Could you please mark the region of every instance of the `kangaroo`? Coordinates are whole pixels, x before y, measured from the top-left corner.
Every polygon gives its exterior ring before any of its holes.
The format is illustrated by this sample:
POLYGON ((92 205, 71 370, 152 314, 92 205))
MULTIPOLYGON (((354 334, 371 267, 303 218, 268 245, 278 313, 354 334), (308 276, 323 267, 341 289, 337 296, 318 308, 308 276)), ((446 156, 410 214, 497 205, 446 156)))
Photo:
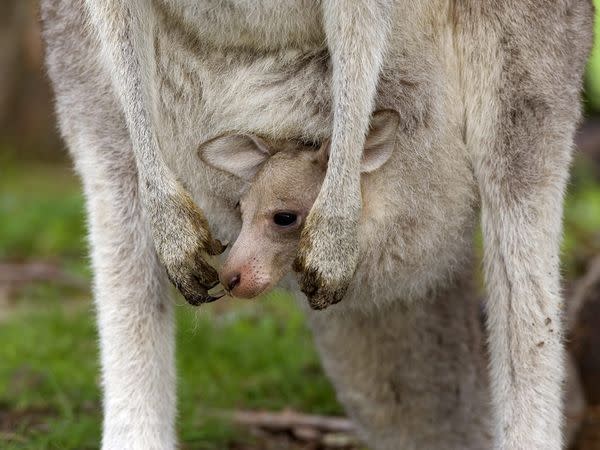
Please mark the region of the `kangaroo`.
MULTIPOLYGON (((172 310, 166 286, 169 278, 192 305, 216 300, 208 291, 220 281, 213 260, 239 232, 241 223, 236 207, 240 191, 216 169, 196 158, 199 144, 225 134, 252 134, 268 140, 296 140, 308 144, 330 138, 329 164, 317 196, 303 223, 295 263, 300 287, 323 322, 372 301, 382 310, 412 303, 431 305, 431 299, 452 297, 470 258, 470 238, 480 211, 485 249, 493 445, 497 449, 561 449, 561 384, 564 376, 558 260, 563 194, 568 173, 573 133, 580 116, 579 95, 584 64, 591 45, 592 7, 590 0, 559 0, 542 4, 533 0, 435 1, 367 0, 350 4, 333 0, 247 1, 123 0, 41 0, 48 70, 54 86, 60 127, 82 179, 87 202, 104 390, 103 448, 175 448, 175 385, 172 310), (383 197, 390 210, 372 209, 361 195, 361 156, 373 110, 397 110, 400 119, 393 160, 380 169, 398 183, 383 197), (367 245, 358 232, 372 238, 367 245)), ((382 399, 381 408, 364 412, 363 426, 390 443, 412 427, 392 433, 384 401, 394 389, 383 373, 377 379, 378 394, 369 393, 372 406, 382 399)), ((338 356, 345 355, 356 329, 349 321, 320 341, 338 356)), ((405 438, 406 448, 453 448, 454 444, 441 440, 448 428, 439 427, 427 434, 405 438)), ((356 322, 368 330, 360 344, 382 341, 368 336, 372 329, 387 327, 418 335, 420 328, 372 317, 356 322)), ((389 360, 391 349, 403 356, 400 333, 372 354, 372 365, 389 360)), ((345 379, 350 397, 356 398, 369 378, 366 371, 345 379)), ((437 405, 427 404, 422 411, 449 425, 437 405)), ((459 392, 457 414, 469 414, 467 398, 459 392)), ((409 321, 433 327, 424 314, 409 321)), ((461 334, 443 336, 459 345, 461 334)), ((421 373, 415 389, 430 373, 421 373)))

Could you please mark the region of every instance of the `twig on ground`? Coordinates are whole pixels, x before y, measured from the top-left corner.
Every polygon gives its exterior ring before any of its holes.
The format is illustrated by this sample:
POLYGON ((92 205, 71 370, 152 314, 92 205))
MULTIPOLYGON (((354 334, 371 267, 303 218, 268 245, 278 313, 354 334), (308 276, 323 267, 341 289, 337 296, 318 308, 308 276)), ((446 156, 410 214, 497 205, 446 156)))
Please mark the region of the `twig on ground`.
POLYGON ((574 284, 572 288, 571 294, 568 298, 566 316, 566 328, 569 330, 574 330, 579 318, 579 314, 585 305, 591 302, 593 296, 600 296, 600 255, 598 255, 590 261, 585 275, 577 280, 574 284))
POLYGON ((334 449, 339 448, 354 448, 360 444, 354 433, 355 429, 351 421, 346 418, 304 414, 289 410, 278 412, 237 410, 220 412, 217 415, 239 425, 257 429, 272 433, 290 433, 297 441, 316 443, 322 448, 334 449))
POLYGON ((229 417, 236 423, 249 426, 254 426, 275 431, 282 431, 291 430, 297 428, 305 428, 315 429, 321 432, 337 432, 352 433, 354 429, 352 422, 345 418, 314 415, 308 415, 289 410, 284 410, 277 413, 261 411, 235 411, 230 413, 229 417))
POLYGON ((18 263, 0 263, 0 285, 7 285, 11 287, 17 287, 35 282, 54 282, 73 287, 82 289, 86 288, 88 283, 83 278, 75 276, 66 272, 59 265, 41 261, 18 263))

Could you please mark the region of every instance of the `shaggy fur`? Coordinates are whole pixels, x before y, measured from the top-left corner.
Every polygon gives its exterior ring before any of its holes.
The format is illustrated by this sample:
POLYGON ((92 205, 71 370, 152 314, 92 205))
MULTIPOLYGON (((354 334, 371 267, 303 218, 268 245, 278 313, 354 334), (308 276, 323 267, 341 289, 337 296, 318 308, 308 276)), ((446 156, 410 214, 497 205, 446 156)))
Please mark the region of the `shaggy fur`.
MULTIPOLYGON (((444 382, 458 352, 468 357, 469 337, 453 330, 468 297, 462 287, 471 259, 470 241, 480 207, 485 248, 493 446, 498 449, 561 449, 561 385, 563 377, 558 257, 563 195, 571 153, 572 136, 580 116, 579 93, 583 68, 591 43, 592 9, 590 0, 430 0, 367 0, 352 5, 332 0, 249 1, 123 0, 42 0, 49 73, 54 83, 62 133, 70 148, 86 192, 102 356, 105 415, 103 445, 104 449, 173 449, 176 444, 172 314, 164 270, 191 303, 213 300, 207 290, 218 280, 209 256, 222 250, 219 240, 235 240, 241 223, 236 207, 240 188, 197 157, 198 144, 225 133, 250 133, 271 139, 295 139, 313 142, 332 136, 331 163, 302 237, 297 267, 301 270, 300 283, 314 309, 344 300, 323 313, 311 313, 325 364, 351 414, 358 420, 373 448, 485 449, 487 432, 469 403, 481 397, 475 382, 466 390, 444 382), (360 157, 372 109, 393 109, 401 115, 394 155, 371 190, 360 197, 360 157), (405 377, 399 369, 405 362, 413 367, 405 377)), ((483 376, 473 361, 472 380, 483 376)))

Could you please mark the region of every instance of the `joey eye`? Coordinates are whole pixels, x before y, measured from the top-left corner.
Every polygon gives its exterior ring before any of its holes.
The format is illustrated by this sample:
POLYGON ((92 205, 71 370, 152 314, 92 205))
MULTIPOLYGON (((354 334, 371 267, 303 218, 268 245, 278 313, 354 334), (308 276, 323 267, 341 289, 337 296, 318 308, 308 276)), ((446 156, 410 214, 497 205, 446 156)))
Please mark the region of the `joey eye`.
POLYGON ((273 217, 273 222, 277 225, 283 227, 287 227, 292 225, 296 223, 297 219, 297 215, 295 213, 287 212, 281 212, 279 213, 275 213, 273 217))

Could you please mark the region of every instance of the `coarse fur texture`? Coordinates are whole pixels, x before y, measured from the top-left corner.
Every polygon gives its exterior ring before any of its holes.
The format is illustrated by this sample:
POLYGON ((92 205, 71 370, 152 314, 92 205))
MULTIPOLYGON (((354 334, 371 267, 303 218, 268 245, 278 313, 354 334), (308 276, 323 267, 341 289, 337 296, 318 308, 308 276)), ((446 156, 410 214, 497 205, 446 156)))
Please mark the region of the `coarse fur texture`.
MULTIPOLYGON (((246 133, 267 139, 318 142, 331 137, 330 165, 302 235, 298 261, 300 288, 307 292, 313 309, 343 301, 323 312, 309 312, 323 360, 342 400, 374 449, 551 449, 561 449, 561 383, 564 378, 558 257, 563 195, 570 159, 573 133, 580 116, 579 97, 583 67, 591 44, 592 8, 590 0, 431 0, 366 0, 349 8, 344 2, 304 0, 274 1, 108 0, 42 0, 49 73, 55 86, 61 129, 83 180, 87 200, 103 371, 104 405, 103 449, 173 449, 176 445, 172 314, 163 269, 192 304, 212 300, 208 290, 218 281, 210 256, 223 250, 219 240, 234 241, 242 224, 235 206, 244 187, 197 157, 198 145, 223 134, 246 133), (470 270, 471 242, 480 207, 484 240, 491 395, 491 422, 475 420, 487 405, 477 384, 447 387, 446 374, 459 370, 452 362, 465 346, 479 345, 460 323, 472 315, 460 314, 471 296, 464 287, 470 270), (361 197, 360 158, 373 109, 392 109, 401 115, 393 155, 361 197)), ((474 380, 484 376, 475 360, 469 366, 474 380)))

